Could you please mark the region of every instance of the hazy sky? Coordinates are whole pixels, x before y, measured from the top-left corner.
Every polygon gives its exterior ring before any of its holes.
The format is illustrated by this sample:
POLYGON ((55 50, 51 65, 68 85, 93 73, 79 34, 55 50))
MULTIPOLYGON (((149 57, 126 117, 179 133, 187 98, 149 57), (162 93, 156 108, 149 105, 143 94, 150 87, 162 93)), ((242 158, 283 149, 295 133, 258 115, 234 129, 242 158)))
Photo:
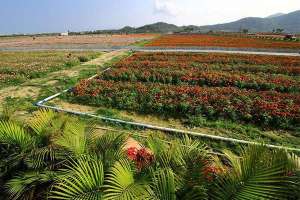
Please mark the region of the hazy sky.
POLYGON ((0 34, 15 33, 50 32, 60 32, 68 30, 74 31, 117 28, 127 25, 134 26, 138 26, 159 21, 163 21, 180 25, 187 25, 191 24, 198 25, 203 25, 227 22, 250 16, 263 17, 280 12, 286 13, 300 9, 300 0, 0 0, 0 34))

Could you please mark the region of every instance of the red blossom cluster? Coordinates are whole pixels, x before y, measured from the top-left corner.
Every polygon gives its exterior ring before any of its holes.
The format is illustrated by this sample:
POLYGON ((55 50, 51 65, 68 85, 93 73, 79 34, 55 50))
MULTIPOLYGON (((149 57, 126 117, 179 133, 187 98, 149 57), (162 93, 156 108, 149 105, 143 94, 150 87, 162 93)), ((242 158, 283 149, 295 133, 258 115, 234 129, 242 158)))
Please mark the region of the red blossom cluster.
POLYGON ((135 147, 131 147, 127 149, 127 152, 126 152, 129 159, 135 162, 137 169, 140 171, 144 168, 152 164, 154 160, 154 155, 150 153, 150 151, 145 148, 141 148, 139 149, 135 147))
POLYGON ((214 178, 218 175, 224 172, 223 171, 221 168, 213 166, 207 166, 203 169, 203 173, 206 180, 210 182, 213 181, 214 178))

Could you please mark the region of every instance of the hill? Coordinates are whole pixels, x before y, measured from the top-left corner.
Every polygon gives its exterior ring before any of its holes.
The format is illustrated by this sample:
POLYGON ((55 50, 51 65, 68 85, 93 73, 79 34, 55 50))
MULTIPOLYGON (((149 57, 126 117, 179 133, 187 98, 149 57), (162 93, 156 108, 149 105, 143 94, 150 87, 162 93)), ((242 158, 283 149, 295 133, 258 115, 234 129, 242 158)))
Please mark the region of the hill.
POLYGON ((162 22, 151 24, 136 28, 130 27, 125 27, 119 31, 124 31, 128 33, 142 33, 153 32, 157 33, 180 32, 200 32, 217 31, 234 32, 238 32, 243 29, 247 29, 251 32, 271 32, 277 29, 284 29, 284 32, 291 33, 300 33, 300 10, 293 12, 287 14, 279 13, 274 14, 264 18, 255 17, 251 17, 243 18, 239 20, 233 22, 221 24, 202 26, 178 26, 162 22))
MULTIPOLYGON (((129 26, 125 26, 124 28, 116 30, 100 30, 84 32, 78 33, 81 34, 110 33, 158 33, 181 32, 193 32, 191 33, 214 31, 235 32, 239 32, 243 29, 246 29, 250 32, 271 32, 277 29, 283 29, 285 33, 300 33, 300 10, 286 14, 280 13, 273 14, 264 18, 255 17, 251 17, 243 18, 239 20, 233 22, 221 24, 201 26, 190 25, 188 26, 176 26, 176 25, 163 22, 159 22, 142 26, 137 28, 129 26)), ((79 34, 74 32, 70 34, 79 34)))
POLYGON ((291 13, 285 14, 277 14, 269 16, 265 18, 251 17, 244 18, 233 22, 221 24, 205 26, 198 27, 202 31, 207 31, 212 30, 217 31, 236 32, 241 30, 242 29, 247 29, 251 32, 270 32, 275 29, 284 29, 284 32, 293 33, 300 33, 300 10, 291 13))

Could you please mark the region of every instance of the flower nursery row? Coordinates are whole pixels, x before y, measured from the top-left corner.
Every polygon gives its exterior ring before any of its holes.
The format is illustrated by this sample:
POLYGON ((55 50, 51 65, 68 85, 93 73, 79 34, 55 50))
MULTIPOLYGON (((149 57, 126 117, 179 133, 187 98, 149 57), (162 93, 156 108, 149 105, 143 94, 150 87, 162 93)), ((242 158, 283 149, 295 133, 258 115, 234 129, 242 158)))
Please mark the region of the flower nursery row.
POLYGON ((125 81, 129 81, 134 82, 138 81, 143 82, 154 82, 180 85, 184 84, 215 87, 227 87, 232 86, 240 88, 254 89, 258 91, 270 90, 274 90, 282 92, 300 92, 300 82, 287 76, 279 75, 272 75, 264 73, 262 74, 253 74, 249 73, 224 71, 213 70, 205 71, 197 67, 185 68, 181 69, 175 68, 167 68, 153 67, 149 68, 145 67, 131 67, 123 66, 125 67, 115 68, 103 74, 102 78, 106 80, 125 81))
POLYGON ((132 56, 125 59, 115 65, 115 67, 121 67, 125 66, 136 67, 165 67, 190 68, 191 66, 198 67, 203 70, 214 69, 225 71, 239 71, 255 73, 269 73, 293 75, 300 75, 300 57, 286 56, 253 55, 245 54, 232 54, 210 53, 148 53, 140 52, 132 55, 132 56))
POLYGON ((215 54, 215 59, 211 54, 181 53, 151 53, 139 52, 115 64, 113 69, 103 74, 101 78, 106 80, 152 82, 180 85, 187 84, 192 85, 220 87, 234 87, 250 89, 254 89, 258 91, 273 90, 284 92, 299 92, 300 86, 300 80, 298 74, 300 71, 300 67, 296 65, 300 58, 294 60, 294 62, 286 62, 285 57, 267 56, 263 56, 224 54, 215 54), (268 60, 276 60, 277 65, 267 64, 268 60), (249 60, 252 57, 259 61, 257 62, 249 60), (280 66, 282 63, 291 67, 280 66), (259 63, 264 65, 255 64, 259 63))
POLYGON ((254 123, 260 125, 291 129, 300 125, 300 99, 298 94, 294 94, 282 93, 274 91, 260 91, 240 89, 233 87, 205 87, 186 85, 174 85, 155 83, 127 82, 97 79, 92 80, 84 80, 75 86, 69 98, 74 101, 91 105, 114 107, 120 109, 171 116, 175 117, 182 118, 192 115, 204 115, 211 119, 222 118, 230 119, 248 123, 254 123))
POLYGON ((287 49, 300 49, 300 42, 278 41, 256 38, 243 37, 235 36, 213 35, 195 34, 172 34, 168 35, 164 35, 154 40, 150 43, 145 46, 161 46, 165 47, 188 46, 196 46, 209 47, 244 48, 256 48, 287 49))

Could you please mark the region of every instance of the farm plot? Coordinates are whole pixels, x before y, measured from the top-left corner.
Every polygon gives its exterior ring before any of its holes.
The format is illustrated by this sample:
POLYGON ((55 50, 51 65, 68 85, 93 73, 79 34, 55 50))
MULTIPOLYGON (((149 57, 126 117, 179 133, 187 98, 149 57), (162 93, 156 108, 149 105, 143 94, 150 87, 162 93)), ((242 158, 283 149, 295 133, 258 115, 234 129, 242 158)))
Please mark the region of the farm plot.
POLYGON ((94 52, 76 52, 54 51, 43 51, 41 52, 0 52, 0 87, 11 85, 15 85, 23 82, 29 79, 37 78, 46 75, 47 73, 71 67, 94 58, 101 54, 100 53, 94 52))
POLYGON ((84 48, 82 49, 89 48, 103 48, 121 46, 126 46, 135 43, 143 41, 152 39, 158 36, 158 34, 132 34, 124 35, 126 34, 121 35, 117 34, 112 35, 104 34, 96 34, 92 35, 82 35, 60 36, 42 36, 32 37, 28 36, 6 37, 0 37, 0 48, 44 48, 84 48))
POLYGON ((294 57, 263 56, 253 55, 207 54, 178 53, 135 53, 134 55, 119 62, 112 69, 92 80, 83 80, 75 86, 72 93, 69 97, 72 101, 95 106, 104 106, 151 114, 157 114, 186 120, 191 117, 203 116, 210 120, 227 119, 246 124, 253 124, 265 128, 294 130, 299 127, 300 119, 300 97, 299 88, 300 84, 299 75, 300 58, 294 57))
POLYGON ((165 35, 153 40, 151 43, 146 44, 146 46, 157 47, 155 46, 164 47, 189 47, 193 46, 208 47, 215 47, 238 48, 252 48, 281 49, 292 49, 296 50, 300 48, 300 41, 277 41, 265 39, 245 37, 235 36, 216 35, 184 34, 177 34, 179 35, 173 34, 175 35, 165 35))

